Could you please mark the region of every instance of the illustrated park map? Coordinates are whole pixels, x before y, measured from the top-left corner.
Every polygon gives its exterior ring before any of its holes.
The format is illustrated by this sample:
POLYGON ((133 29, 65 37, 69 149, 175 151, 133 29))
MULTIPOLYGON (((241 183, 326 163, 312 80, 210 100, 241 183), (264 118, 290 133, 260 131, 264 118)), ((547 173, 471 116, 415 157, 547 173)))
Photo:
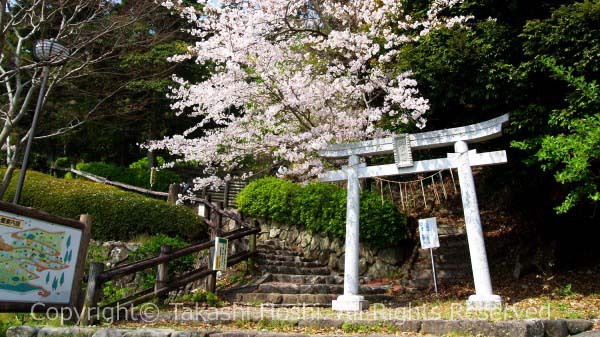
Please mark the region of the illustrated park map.
POLYGON ((68 303, 72 286, 77 254, 81 237, 81 232, 72 228, 0 211, 0 299, 7 301, 35 302, 40 301, 54 303, 68 303))

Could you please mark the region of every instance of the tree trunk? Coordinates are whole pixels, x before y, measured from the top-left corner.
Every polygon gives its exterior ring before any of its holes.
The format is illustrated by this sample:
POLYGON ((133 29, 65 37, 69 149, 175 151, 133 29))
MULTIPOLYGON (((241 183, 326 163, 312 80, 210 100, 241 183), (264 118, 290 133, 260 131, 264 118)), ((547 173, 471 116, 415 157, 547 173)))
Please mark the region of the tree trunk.
POLYGON ((153 151, 149 151, 147 152, 148 164, 148 168, 151 169, 156 166, 155 157, 155 155, 153 151))
POLYGON ((9 162, 3 178, 2 182, 0 186, 0 200, 2 200, 7 189, 13 176, 13 174, 18 163, 18 158, 21 147, 20 141, 19 143, 18 140, 15 146, 15 149, 9 162))

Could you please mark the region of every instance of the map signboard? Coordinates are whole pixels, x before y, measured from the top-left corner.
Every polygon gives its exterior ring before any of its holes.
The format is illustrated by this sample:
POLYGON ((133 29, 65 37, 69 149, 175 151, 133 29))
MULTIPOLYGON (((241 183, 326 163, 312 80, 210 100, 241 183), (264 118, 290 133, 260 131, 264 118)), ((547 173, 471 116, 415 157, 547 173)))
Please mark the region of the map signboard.
POLYGON ((222 271, 226 270, 227 266, 228 248, 228 239, 220 237, 216 237, 215 240, 214 254, 213 265, 213 270, 222 271))
POLYGON ((0 202, 0 271, 0 311, 28 311, 35 303, 43 303, 45 308, 52 307, 76 307, 81 285, 84 263, 91 227, 79 221, 58 217, 32 209, 11 204, 0 202))
POLYGON ((440 246, 439 241, 437 225, 435 216, 431 218, 420 219, 418 220, 419 226, 419 230, 421 246, 422 249, 426 249, 437 248, 440 246))

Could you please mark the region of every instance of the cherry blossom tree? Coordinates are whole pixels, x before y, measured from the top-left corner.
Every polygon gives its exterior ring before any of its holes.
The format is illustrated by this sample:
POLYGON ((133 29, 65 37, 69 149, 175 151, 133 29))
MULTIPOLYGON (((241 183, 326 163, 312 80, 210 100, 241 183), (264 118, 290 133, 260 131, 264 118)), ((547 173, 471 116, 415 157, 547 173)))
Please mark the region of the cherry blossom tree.
POLYGON ((381 127, 383 120, 391 120, 395 123, 415 123, 420 127, 424 127, 428 101, 420 95, 410 72, 398 73, 395 68, 399 48, 404 44, 418 39, 436 29, 462 24, 469 17, 448 15, 461 0, 435 0, 422 17, 411 17, 404 9, 400 0, 357 0, 353 1, 331 0, 223 0, 219 2, 199 1, 203 6, 202 14, 180 1, 172 0, 163 4, 192 23, 191 32, 199 41, 189 48, 189 53, 173 57, 172 62, 193 59, 200 64, 213 63, 215 70, 208 80, 196 84, 176 77, 177 87, 172 89, 173 109, 182 115, 198 119, 198 123, 184 133, 149 142, 146 146, 152 150, 166 150, 186 161, 194 161, 205 167, 205 178, 196 178, 196 189, 222 181, 212 174, 218 170, 224 172, 247 169, 248 158, 269 158, 280 174, 304 180, 317 176, 324 168, 316 152, 329 144, 380 137, 390 133, 381 127))

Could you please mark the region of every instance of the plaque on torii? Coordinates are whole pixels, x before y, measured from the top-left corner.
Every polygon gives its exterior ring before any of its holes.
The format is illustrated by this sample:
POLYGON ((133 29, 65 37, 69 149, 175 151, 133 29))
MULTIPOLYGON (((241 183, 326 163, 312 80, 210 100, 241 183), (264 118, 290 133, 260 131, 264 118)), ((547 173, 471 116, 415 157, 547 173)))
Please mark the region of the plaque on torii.
POLYGON ((493 294, 476 193, 471 167, 507 163, 507 158, 505 150, 480 153, 468 149, 468 143, 476 143, 502 136, 502 127, 510 117, 506 114, 499 117, 483 122, 466 126, 422 133, 397 135, 385 138, 341 144, 331 144, 326 149, 319 151, 319 155, 325 158, 335 159, 348 158, 348 165, 337 171, 325 172, 319 179, 324 182, 347 181, 347 202, 344 283, 344 293, 331 303, 333 310, 344 311, 356 311, 368 309, 369 303, 359 293, 359 212, 360 196, 359 179, 363 178, 421 173, 457 168, 458 173, 475 288, 475 294, 470 296, 467 302, 468 307, 478 309, 493 309, 501 306, 501 297, 493 294), (412 151, 453 146, 455 153, 448 153, 446 158, 412 161, 412 151), (394 164, 371 166, 362 163, 360 157, 393 153, 395 160, 394 164))

